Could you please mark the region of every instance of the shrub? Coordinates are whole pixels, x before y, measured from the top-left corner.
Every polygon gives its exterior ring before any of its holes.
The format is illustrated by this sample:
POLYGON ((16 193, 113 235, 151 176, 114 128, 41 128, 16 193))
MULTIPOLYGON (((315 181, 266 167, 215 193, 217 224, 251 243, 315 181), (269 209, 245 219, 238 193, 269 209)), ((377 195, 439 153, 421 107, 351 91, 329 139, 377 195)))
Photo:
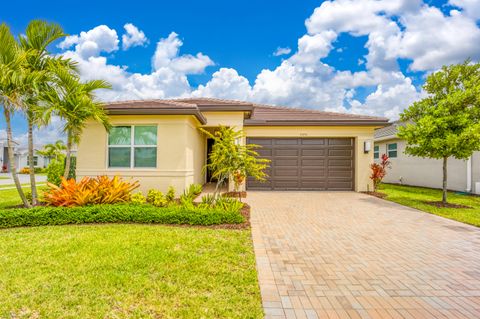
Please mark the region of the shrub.
POLYGON ((215 208, 218 208, 228 212, 237 212, 241 210, 243 208, 244 204, 236 199, 234 198, 219 196, 216 200, 215 204, 215 208))
POLYGON ((165 196, 167 201, 169 202, 173 202, 175 199, 176 191, 175 193, 175 188, 173 186, 169 186, 168 190, 165 196))
MULTIPOLYGON (((76 166, 77 158, 75 156, 71 156, 70 161, 70 167, 68 177, 68 179, 76 179, 76 166)), ((65 168, 65 163, 64 166, 65 168)))
POLYGON ((166 224, 209 225, 224 224, 236 224, 244 222, 243 216, 237 212, 229 212, 218 209, 204 209, 197 207, 187 209, 179 206, 173 206, 159 208, 146 204, 142 205, 122 204, 114 205, 96 205, 80 207, 35 207, 30 209, 22 208, 0 210, 0 228, 31 226, 58 225, 92 223, 133 223, 166 224))
POLYGON ((62 161, 58 160, 52 160, 46 169, 47 177, 47 182, 51 184, 53 184, 59 186, 61 183, 64 170, 64 164, 62 159, 62 161))
POLYGON ((239 212, 243 208, 244 204, 238 200, 234 198, 224 197, 222 196, 216 197, 212 194, 208 194, 203 196, 199 205, 202 209, 220 209, 229 212, 239 212))
POLYGON ((166 198, 162 192, 154 189, 150 189, 148 192, 147 197, 147 202, 155 206, 159 207, 163 207, 167 205, 168 203, 167 199, 166 198))
POLYGON ((371 171, 370 179, 372 180, 375 192, 378 188, 383 179, 386 175, 386 169, 390 167, 390 163, 389 158, 386 154, 382 154, 381 159, 382 159, 380 164, 376 163, 373 163, 370 165, 371 171))
POLYGON ((30 172, 30 171, 29 167, 23 167, 19 172, 19 174, 29 174, 30 172))
POLYGON ((202 190, 202 186, 199 184, 191 184, 184 192, 180 197, 180 202, 183 204, 193 203, 193 201, 197 196, 201 194, 202 190))
POLYGON ((212 194, 207 194, 203 196, 202 195, 201 202, 199 205, 200 207, 205 208, 211 208, 215 207, 215 196, 212 194))
POLYGON ((146 202, 146 198, 143 194, 139 192, 140 193, 136 193, 132 195, 131 196, 131 202, 134 204, 145 204, 146 202))
POLYGON ((85 177, 78 184, 74 179, 66 180, 61 177, 61 185, 57 186, 51 183, 46 183, 50 189, 44 193, 45 200, 49 205, 56 206, 64 206, 68 207, 75 206, 82 206, 92 204, 110 204, 129 201, 131 196, 131 192, 139 186, 138 182, 127 182, 116 176, 111 179, 106 176, 100 176, 96 178, 85 177))

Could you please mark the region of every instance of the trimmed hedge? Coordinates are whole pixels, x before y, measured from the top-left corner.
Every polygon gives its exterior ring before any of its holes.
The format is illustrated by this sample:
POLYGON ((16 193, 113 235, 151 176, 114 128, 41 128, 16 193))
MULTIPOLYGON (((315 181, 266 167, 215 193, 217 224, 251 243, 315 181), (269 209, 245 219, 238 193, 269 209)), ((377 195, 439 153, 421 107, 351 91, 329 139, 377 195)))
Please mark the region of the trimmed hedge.
POLYGON ((99 223, 130 223, 175 224, 200 225, 237 224, 244 222, 244 218, 240 212, 228 212, 218 209, 187 208, 179 206, 165 207, 156 207, 146 204, 142 205, 128 204, 118 204, 116 205, 99 205, 65 208, 67 207, 35 207, 30 209, 24 208, 19 208, 0 210, 0 228, 5 228, 27 226, 63 225, 70 224, 99 223))

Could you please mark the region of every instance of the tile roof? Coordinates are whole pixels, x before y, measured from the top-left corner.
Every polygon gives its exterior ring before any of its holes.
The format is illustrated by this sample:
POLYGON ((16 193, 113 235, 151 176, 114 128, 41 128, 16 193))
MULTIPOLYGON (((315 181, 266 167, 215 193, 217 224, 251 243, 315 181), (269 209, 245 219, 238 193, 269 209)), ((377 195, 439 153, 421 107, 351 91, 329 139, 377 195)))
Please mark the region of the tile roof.
POLYGON ((110 102, 105 105, 106 110, 111 114, 176 114, 190 114, 202 117, 201 111, 242 111, 247 112, 251 115, 245 120, 245 125, 316 125, 378 125, 383 126, 388 124, 388 119, 381 117, 320 111, 316 110, 277 106, 258 104, 249 102, 232 100, 211 98, 180 98, 178 99, 138 100, 128 101, 110 102))

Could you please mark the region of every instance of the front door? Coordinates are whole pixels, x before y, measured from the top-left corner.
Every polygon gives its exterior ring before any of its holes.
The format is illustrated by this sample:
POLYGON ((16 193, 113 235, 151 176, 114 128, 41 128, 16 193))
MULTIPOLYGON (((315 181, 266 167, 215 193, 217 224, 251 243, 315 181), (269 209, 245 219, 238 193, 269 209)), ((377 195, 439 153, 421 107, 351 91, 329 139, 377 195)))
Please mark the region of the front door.
MULTIPOLYGON (((214 140, 210 138, 208 138, 207 141, 207 165, 210 164, 211 163, 210 156, 211 153, 213 148, 214 142, 214 140)), ((213 174, 210 168, 207 166, 207 172, 206 170, 207 178, 207 182, 217 182, 217 179, 212 177, 213 174)))

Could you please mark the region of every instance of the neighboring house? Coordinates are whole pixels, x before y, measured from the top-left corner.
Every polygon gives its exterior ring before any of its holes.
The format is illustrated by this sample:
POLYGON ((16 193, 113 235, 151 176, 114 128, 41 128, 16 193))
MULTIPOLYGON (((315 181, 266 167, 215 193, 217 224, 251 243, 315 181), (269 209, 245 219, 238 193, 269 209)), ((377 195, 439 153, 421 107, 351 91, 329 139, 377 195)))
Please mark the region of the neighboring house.
MULTIPOLYGON (((39 168, 46 168, 50 162, 51 158, 38 154, 38 150, 40 150, 43 148, 34 148, 34 152, 33 161, 34 167, 39 168)), ((18 168, 21 169, 25 167, 29 167, 29 162, 28 149, 26 148, 22 148, 17 151, 18 153, 18 168)))
MULTIPOLYGON (((411 156, 404 153, 406 145, 405 141, 397 137, 397 130, 399 126, 404 125, 400 122, 395 122, 389 126, 375 130, 374 157, 376 161, 380 161, 381 155, 386 153, 389 157, 391 162, 391 167, 387 172, 384 182, 436 188, 441 188, 443 176, 442 165, 442 160, 431 159, 411 156)), ((448 182, 447 189, 458 191, 480 193, 480 152, 475 152, 469 160, 457 160, 449 157, 447 170, 448 182)))
POLYGON ((105 106, 113 126, 109 135, 100 123, 89 122, 84 131, 78 149, 76 177, 104 175, 112 176, 116 175, 139 180, 143 191, 154 188, 165 191, 170 184, 180 192, 193 183, 206 184, 208 172, 203 170, 212 143, 199 129, 200 127, 214 131, 220 126, 228 126, 243 130, 246 136, 246 142, 261 145, 258 151, 261 156, 271 160, 268 181, 263 183, 248 179, 245 186, 250 190, 348 190, 365 191, 371 185, 369 165, 373 162, 373 150, 367 151, 373 143, 374 129, 388 125, 388 120, 384 118, 263 105, 246 102, 204 98, 126 101, 109 103, 105 106))
MULTIPOLYGON (((2 171, 8 172, 10 171, 9 162, 8 151, 8 147, 7 140, 0 140, 0 172, 4 172, 2 171)), ((14 153, 15 167, 18 167, 19 157, 18 152, 17 154, 18 143, 14 141, 13 140, 14 148, 14 153)))

